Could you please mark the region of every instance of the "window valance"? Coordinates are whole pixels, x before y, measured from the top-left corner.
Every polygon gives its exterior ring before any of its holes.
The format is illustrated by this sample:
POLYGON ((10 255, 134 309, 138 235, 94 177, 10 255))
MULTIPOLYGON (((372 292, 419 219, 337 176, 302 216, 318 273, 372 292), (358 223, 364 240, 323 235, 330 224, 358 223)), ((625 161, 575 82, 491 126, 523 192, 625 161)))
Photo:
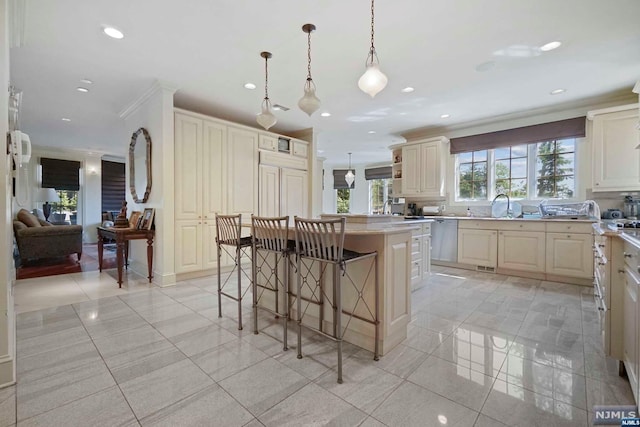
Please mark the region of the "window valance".
POLYGON ((382 179, 392 178, 392 166, 386 166, 384 167, 378 167, 365 169, 365 180, 382 179))
POLYGON ((525 144, 570 138, 584 137, 586 117, 579 117, 570 119, 517 128, 451 139, 450 142, 450 153, 453 154, 525 144))

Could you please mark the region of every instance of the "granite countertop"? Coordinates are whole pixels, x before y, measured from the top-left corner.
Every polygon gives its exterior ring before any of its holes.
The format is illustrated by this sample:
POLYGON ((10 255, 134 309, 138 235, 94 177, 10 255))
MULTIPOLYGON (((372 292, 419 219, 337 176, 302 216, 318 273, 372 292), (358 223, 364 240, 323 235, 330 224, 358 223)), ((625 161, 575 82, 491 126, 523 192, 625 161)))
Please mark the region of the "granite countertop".
POLYGON ((593 224, 594 229, 597 234, 612 237, 618 237, 623 239, 633 244, 640 249, 640 229, 626 228, 620 228, 612 229, 602 222, 598 222, 593 224))
POLYGON ((596 219, 571 219, 569 216, 567 219, 553 218, 555 219, 545 218, 501 218, 469 216, 449 216, 444 215, 440 216, 425 216, 425 218, 437 220, 440 219, 470 220, 495 221, 520 221, 533 222, 537 221, 550 222, 560 222, 593 223, 597 221, 596 219))

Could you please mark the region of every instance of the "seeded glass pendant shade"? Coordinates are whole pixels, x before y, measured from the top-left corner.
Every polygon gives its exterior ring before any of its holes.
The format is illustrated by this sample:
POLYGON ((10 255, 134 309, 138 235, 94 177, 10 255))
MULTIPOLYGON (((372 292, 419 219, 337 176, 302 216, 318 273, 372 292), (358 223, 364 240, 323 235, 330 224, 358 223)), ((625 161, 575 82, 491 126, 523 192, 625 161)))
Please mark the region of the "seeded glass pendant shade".
POLYGON ((350 189, 355 180, 355 176, 351 169, 351 155, 352 153, 350 151, 349 156, 349 166, 348 171, 345 175, 345 181, 350 189))
POLYGON ((301 29, 308 35, 308 48, 307 52, 308 56, 308 73, 304 88, 304 96, 297 102, 300 109, 310 116, 320 108, 320 101, 316 94, 316 87, 311 76, 311 32, 315 31, 316 27, 312 24, 305 24, 301 29))
POLYGON ((273 113, 271 102, 268 96, 268 59, 272 57, 272 54, 269 52, 261 52, 260 56, 265 59, 265 97, 263 100, 261 108, 261 113, 257 115, 257 123, 267 130, 271 127, 277 123, 277 119, 273 113))
POLYGON ((374 44, 374 0, 371 0, 371 44, 367 58, 366 65, 366 71, 360 78, 358 82, 359 88, 364 92, 370 95, 372 98, 386 87, 388 80, 385 74, 379 69, 379 62, 374 44))

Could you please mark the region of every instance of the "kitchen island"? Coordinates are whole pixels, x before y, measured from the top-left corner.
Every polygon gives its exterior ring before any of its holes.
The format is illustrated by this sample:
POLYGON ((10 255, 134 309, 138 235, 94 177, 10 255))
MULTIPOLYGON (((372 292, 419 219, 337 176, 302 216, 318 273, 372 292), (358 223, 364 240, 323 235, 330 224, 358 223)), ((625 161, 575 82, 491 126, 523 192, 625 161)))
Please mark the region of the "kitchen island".
MULTIPOLYGON (((345 233, 345 249, 363 253, 376 251, 378 255, 378 275, 379 297, 378 306, 380 330, 379 341, 380 355, 386 354, 407 337, 407 326, 411 319, 411 272, 410 267, 411 253, 412 227, 404 222, 393 223, 390 216, 385 220, 374 222, 363 221, 360 215, 355 224, 348 218, 345 233)), ((371 262, 364 261, 348 264, 346 273, 362 291, 362 301, 356 305, 355 314, 360 317, 370 318, 375 306, 374 285, 374 274, 370 274, 371 262)), ((373 325, 354 317, 349 320, 347 315, 343 315, 342 325, 346 328, 344 340, 372 351, 374 347, 374 329, 373 325)), ((353 307, 359 296, 359 292, 346 283, 348 278, 342 277, 343 308, 353 307)), ((303 322, 317 326, 320 315, 318 306, 311 304, 303 309, 304 315, 303 322)), ((324 326, 331 329, 331 307, 324 304, 324 326)), ((328 270, 322 279, 315 265, 314 272, 319 280, 330 280, 331 274, 328 270)), ((291 278, 291 285, 295 287, 296 277, 294 272, 291 278)), ((375 215, 375 220, 383 219, 384 215, 375 215)), ((297 318, 294 304, 292 318, 297 318)), ((321 216, 325 219, 342 215, 321 216)), ((310 290, 307 295, 303 289, 303 297, 310 297, 310 290)))

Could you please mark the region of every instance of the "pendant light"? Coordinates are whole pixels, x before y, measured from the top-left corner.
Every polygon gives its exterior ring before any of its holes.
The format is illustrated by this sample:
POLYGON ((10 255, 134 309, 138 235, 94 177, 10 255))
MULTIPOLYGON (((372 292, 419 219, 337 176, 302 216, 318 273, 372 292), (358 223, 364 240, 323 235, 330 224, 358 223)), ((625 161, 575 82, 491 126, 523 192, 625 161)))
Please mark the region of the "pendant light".
POLYGON ((271 102, 268 96, 268 61, 273 55, 269 52, 264 51, 260 53, 260 56, 265 59, 265 96, 262 103, 261 109, 261 113, 257 117, 257 122, 263 127, 267 130, 271 127, 277 123, 277 119, 273 113, 271 102))
POLYGON ((345 175, 345 180, 349 188, 351 188, 355 180, 355 176, 351 169, 351 157, 352 153, 350 151, 349 154, 349 166, 348 171, 345 175))
POLYGON ((388 80, 385 74, 380 71, 379 66, 379 62, 374 44, 374 0, 371 0, 371 44, 367 60, 365 73, 359 79, 358 84, 359 88, 364 92, 370 95, 372 98, 386 87, 388 80))
POLYGON ((315 31, 316 29, 315 25, 311 24, 305 24, 302 28, 303 32, 307 33, 308 37, 308 48, 307 52, 308 56, 308 72, 306 82, 304 88, 304 96, 297 102, 300 109, 310 116, 320 108, 320 101, 315 93, 316 89, 315 83, 313 81, 311 75, 311 32, 315 31))

